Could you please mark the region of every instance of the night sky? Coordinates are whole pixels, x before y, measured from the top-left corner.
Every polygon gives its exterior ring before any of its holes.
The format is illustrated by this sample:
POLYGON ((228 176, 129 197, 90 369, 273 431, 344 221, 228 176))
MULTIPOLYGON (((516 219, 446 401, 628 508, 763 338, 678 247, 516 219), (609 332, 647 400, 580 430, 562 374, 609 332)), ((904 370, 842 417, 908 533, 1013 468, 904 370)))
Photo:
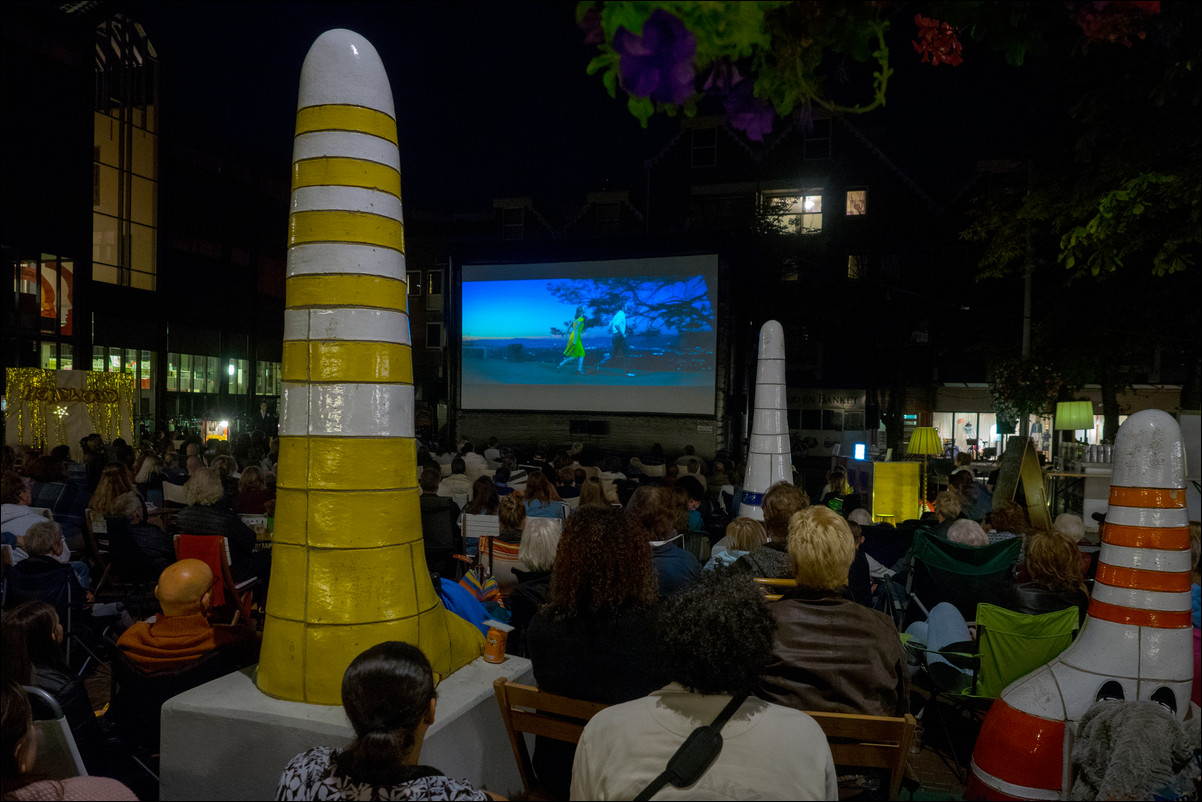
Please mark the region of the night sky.
MULTIPOLYGON (((310 44, 325 30, 344 26, 365 35, 380 53, 389 76, 398 113, 404 200, 408 208, 437 212, 487 210, 493 197, 531 194, 542 208, 582 202, 585 192, 603 189, 641 189, 643 162, 660 150, 675 132, 675 121, 655 118, 644 131, 626 109, 624 96, 610 100, 599 79, 584 72, 593 51, 574 22, 574 3, 362 2, 152 2, 123 4, 144 27, 157 50, 163 70, 164 125, 185 124, 193 113, 252 147, 285 172, 288 168, 300 68, 310 44)), ((852 121, 881 141, 892 159, 927 188, 954 187, 971 176, 972 160, 1011 154, 1019 108, 1018 71, 997 70, 997 57, 979 50, 960 68, 919 66, 907 39, 912 27, 899 20, 893 33, 896 75, 890 87, 888 111, 852 121)))

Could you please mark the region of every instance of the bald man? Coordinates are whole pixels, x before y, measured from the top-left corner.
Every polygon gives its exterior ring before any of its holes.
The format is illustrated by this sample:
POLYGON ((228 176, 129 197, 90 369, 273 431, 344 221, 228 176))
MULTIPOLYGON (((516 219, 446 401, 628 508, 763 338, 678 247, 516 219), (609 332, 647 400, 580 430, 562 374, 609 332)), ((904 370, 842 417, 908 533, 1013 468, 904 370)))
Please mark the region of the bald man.
POLYGON ((214 578, 208 565, 197 559, 184 559, 170 565, 161 574, 155 591, 162 613, 146 621, 137 623, 125 631, 118 641, 118 646, 130 661, 147 673, 180 670, 217 650, 225 651, 241 667, 257 661, 260 642, 252 622, 231 626, 213 626, 205 616, 211 605, 211 590, 214 578))

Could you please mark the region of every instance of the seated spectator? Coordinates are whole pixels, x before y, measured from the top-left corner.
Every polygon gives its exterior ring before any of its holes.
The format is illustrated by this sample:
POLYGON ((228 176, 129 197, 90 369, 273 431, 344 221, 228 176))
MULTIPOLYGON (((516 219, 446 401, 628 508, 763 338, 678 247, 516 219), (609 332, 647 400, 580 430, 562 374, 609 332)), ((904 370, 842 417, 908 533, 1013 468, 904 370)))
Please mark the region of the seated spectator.
POLYGON ((398 641, 388 641, 369 648, 353 660, 344 674, 341 693, 343 706, 357 737, 343 749, 319 746, 295 756, 283 770, 277 792, 278 800, 353 799, 428 799, 489 800, 499 797, 472 787, 466 780, 450 779, 436 769, 419 763, 424 736, 436 717, 435 679, 429 661, 418 647, 398 641))
MULTIPOLYGON (((114 513, 116 500, 120 497, 131 492, 137 493, 136 487, 129 477, 124 465, 117 462, 110 462, 103 468, 96 488, 88 502, 88 506, 94 518, 103 518, 114 513)), ((138 494, 139 499, 143 498, 138 494)))
POLYGON ((250 465, 243 470, 237 482, 238 492, 233 498, 232 507, 236 514, 262 515, 274 511, 275 501, 274 493, 268 489, 262 469, 257 465, 250 465))
POLYGON ((983 483, 976 482, 971 468, 961 467, 956 469, 949 478, 949 488, 960 494, 962 501, 961 514, 965 517, 979 523, 991 512, 993 502, 992 495, 983 483))
POLYGON ((734 705, 721 729, 722 746, 715 760, 681 785, 689 798, 813 800, 838 799, 837 777, 826 735, 816 722, 804 713, 752 697, 758 672, 770 659, 775 625, 761 592, 744 573, 709 572, 699 583, 665 602, 659 637, 666 675, 671 683, 647 696, 607 708, 592 717, 582 733, 573 765, 571 799, 634 799, 663 772, 678 749, 698 726, 709 724, 734 705), (788 744, 789 760, 780 759, 781 744, 788 744))
POLYGON ((705 497, 704 486, 698 482, 695 476, 691 475, 679 477, 675 485, 678 492, 683 492, 683 498, 686 514, 684 524, 679 531, 706 531, 705 520, 701 510, 705 497))
POLYGON ((458 568, 452 555, 460 552, 462 548, 462 539, 459 525, 460 509, 453 499, 443 496, 440 492, 441 473, 431 468, 423 471, 419 478, 419 485, 422 491, 419 500, 424 549, 428 568, 444 577, 455 579, 458 568))
POLYGON ((708 492, 708 485, 706 477, 701 472, 701 464, 699 460, 691 457, 685 464, 685 472, 680 478, 690 477, 701 486, 703 493, 708 492))
POLYGON ((634 493, 625 509, 627 527, 638 533, 650 543, 658 580, 660 595, 666 596, 680 591, 700 578, 702 571, 697 556, 682 548, 678 542, 682 535, 676 531, 676 507, 673 490, 665 487, 640 486, 634 493))
POLYGON ((456 456, 451 460, 451 475, 441 479, 440 483, 437 489, 437 495, 452 499, 457 496, 470 500, 472 489, 472 481, 466 474, 465 462, 462 457, 456 456))
POLYGON ((849 520, 847 523, 856 547, 855 555, 847 577, 848 588, 847 595, 858 603, 873 608, 873 596, 875 589, 872 582, 871 571, 868 555, 861 548, 865 540, 861 524, 849 520))
POLYGON ((953 520, 947 530, 947 539, 951 542, 978 547, 989 545, 989 538, 979 523, 967 518, 953 520))
POLYGON ((133 624, 118 639, 117 646, 129 661, 147 674, 181 670, 216 651, 224 653, 240 667, 254 663, 258 658, 260 643, 252 621, 245 619, 235 626, 213 626, 206 616, 211 607, 211 591, 214 579, 212 571, 202 560, 184 559, 172 564, 162 572, 154 592, 162 612, 148 620, 133 624))
POLYGON ((991 542, 1026 535, 1032 531, 1025 508, 1013 500, 995 500, 990 516, 991 530, 989 534, 991 542))
POLYGON ((126 521, 128 530, 133 540, 145 556, 156 563, 156 567, 160 572, 175 560, 175 552, 173 538, 156 525, 146 523, 144 519, 145 508, 136 492, 129 492, 118 498, 113 506, 112 514, 105 518, 122 518, 126 521))
POLYGON ((588 477, 578 491, 580 500, 577 508, 582 508, 587 506, 606 507, 614 506, 607 499, 600 479, 596 477, 588 477))
POLYGON ((91 601, 89 568, 83 561, 71 561, 61 529, 58 524, 40 516, 40 520, 28 528, 23 537, 23 549, 17 547, 12 550, 14 562, 10 569, 13 573, 11 593, 19 593, 19 588, 41 586, 38 577, 69 569, 68 577, 72 590, 72 598, 77 603, 91 601))
POLYGON ((848 484, 845 470, 841 467, 836 467, 827 474, 828 483, 823 490, 820 503, 834 510, 845 517, 860 506, 859 494, 848 484))
POLYGON ((738 559, 767 542, 767 535, 762 523, 750 518, 741 517, 733 520, 727 525, 725 536, 716 547, 704 569, 712 570, 720 566, 732 566, 738 559))
POLYGON ((135 486, 141 496, 150 502, 161 506, 163 502, 162 487, 163 483, 166 479, 165 467, 162 458, 152 451, 148 451, 143 457, 134 478, 135 486))
MULTIPOLYGON (((532 619, 526 641, 536 681, 541 689, 557 694, 608 704, 613 704, 645 696, 663 685, 664 679, 657 647, 657 604, 658 587, 649 544, 634 528, 627 526, 622 511, 588 507, 577 511, 566 521, 556 554, 548 602, 532 619)), ((553 798, 567 799, 575 745, 539 738, 534 755, 534 769, 553 798)))
POLYGON ((509 467, 502 465, 496 469, 494 476, 494 490, 498 496, 505 496, 515 493, 514 489, 510 487, 508 483, 510 479, 511 473, 509 467))
POLYGON ((137 802, 137 797, 127 786, 112 778, 88 775, 58 779, 42 779, 32 775, 37 753, 37 738, 33 723, 32 709, 26 693, 16 681, 5 676, 0 684, 0 760, 3 798, 17 800, 106 800, 110 802, 137 802))
MULTIPOLYGON (((39 512, 30 509, 31 493, 29 482, 14 470, 9 470, 0 475, 0 497, 3 501, 0 511, 0 525, 4 534, 4 544, 11 546, 12 559, 14 564, 24 560, 30 555, 26 542, 26 536, 30 528, 39 524, 47 523, 46 517, 39 512)), ((56 560, 64 564, 70 562, 70 552, 64 537, 59 551, 54 554, 56 560)), ((48 549, 45 553, 52 553, 48 549)))
POLYGON ((509 653, 524 657, 527 653, 525 646, 526 634, 530 623, 540 607, 548 600, 553 567, 563 527, 555 520, 534 518, 528 521, 517 556, 528 570, 514 568, 513 573, 518 582, 511 592, 507 603, 511 614, 510 624, 515 630, 508 635, 507 646, 509 653))
POLYGON ((523 497, 525 502, 527 517, 562 518, 564 514, 564 508, 560 496, 543 471, 536 469, 528 473, 525 493, 523 497))
POLYGON ((30 506, 50 509, 54 520, 62 526, 67 544, 74 550, 81 550, 84 546, 84 511, 87 505, 86 485, 82 477, 73 482, 68 475, 66 465, 62 460, 51 457, 43 457, 36 460, 31 467, 29 476, 31 497, 30 506))
POLYGON ((238 482, 240 475, 237 462, 232 456, 223 453, 217 456, 211 461, 210 466, 219 472, 226 500, 231 505, 238 492, 238 482))
POLYGON ((768 539, 766 544, 755 549, 735 562, 735 567, 749 572, 755 577, 776 578, 793 578, 793 569, 790 563, 787 544, 789 533, 789 523, 794 514, 809 507, 809 499, 804 492, 789 482, 782 481, 775 484, 764 494, 762 505, 764 524, 768 539))
POLYGON ((621 470, 622 464, 621 458, 614 454, 605 458, 602 464, 599 477, 606 499, 612 504, 619 504, 617 483, 626 481, 627 477, 621 470))
POLYGON ((952 523, 961 517, 962 501, 958 493, 950 490, 938 492, 933 503, 936 525, 928 530, 934 536, 943 540, 948 540, 948 531, 952 523))
POLYGON ((255 552, 256 535, 229 507, 219 471, 215 468, 200 468, 184 485, 185 497, 188 504, 177 513, 176 523, 181 533, 210 536, 224 536, 228 542, 231 558, 231 572, 235 581, 239 582, 257 576, 264 587, 269 577, 270 551, 255 552))
POLYGON ((798 709, 880 716, 902 716, 909 710, 909 682, 905 656, 895 625, 889 616, 845 598, 843 591, 856 549, 845 519, 826 507, 810 507, 794 515, 789 526, 788 553, 796 572, 797 588, 785 590, 780 600, 767 605, 779 625, 771 659, 761 673, 757 694, 762 698, 798 709))
POLYGON ((492 479, 488 476, 479 476, 473 483, 472 491, 470 495, 470 500, 464 509, 466 514, 478 514, 493 515, 497 514, 499 499, 492 479))
POLYGON ((466 441, 462 446, 459 455, 463 458, 465 467, 465 475, 473 482, 482 476, 489 474, 489 469, 486 458, 477 452, 470 441, 466 441))
POLYGON ((521 542, 527 519, 526 506, 519 497, 511 495, 499 500, 498 508, 499 526, 499 539, 508 543, 517 543, 521 542))
POLYGON ((583 485, 576 482, 576 475, 578 471, 582 477, 586 476, 585 472, 581 469, 574 468, 570 466, 564 466, 558 470, 557 474, 556 491, 562 500, 577 498, 581 495, 583 485))
POLYGON ((68 666, 63 653, 64 630, 55 607, 44 601, 28 601, 4 612, 1 631, 3 638, 2 675, 21 684, 37 687, 51 694, 62 708, 89 773, 102 773, 107 770, 102 733, 84 683, 68 666))
POLYGON ((697 455, 694 446, 690 445, 686 445, 681 456, 677 458, 676 463, 681 469, 685 469, 690 460, 696 460, 699 465, 699 472, 704 472, 706 468, 706 464, 704 460, 697 455))
POLYGON ((483 455, 487 461, 500 462, 502 453, 499 444, 498 438, 494 437, 489 437, 483 455))
POLYGON ((1032 533, 1026 540, 1025 574, 1028 580, 1014 584, 1012 595, 1006 601, 1005 606, 1016 611, 1029 614, 1039 614, 1076 606, 1079 611, 1079 621, 1083 624, 1090 598, 1084 582, 1079 550, 1076 543, 1057 532, 1040 530, 1032 533))

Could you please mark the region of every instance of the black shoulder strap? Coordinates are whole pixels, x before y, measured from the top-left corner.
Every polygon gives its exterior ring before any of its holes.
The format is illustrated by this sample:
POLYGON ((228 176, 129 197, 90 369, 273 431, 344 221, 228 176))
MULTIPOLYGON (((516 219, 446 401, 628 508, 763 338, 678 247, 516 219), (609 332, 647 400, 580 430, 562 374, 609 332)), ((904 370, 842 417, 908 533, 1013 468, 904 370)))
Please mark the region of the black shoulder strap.
POLYGON ((749 696, 746 692, 733 697, 730 701, 710 724, 699 727, 690 734, 670 759, 666 769, 635 797, 636 802, 646 802, 667 784, 682 788, 692 785, 702 777, 719 755, 723 744, 721 729, 749 696))

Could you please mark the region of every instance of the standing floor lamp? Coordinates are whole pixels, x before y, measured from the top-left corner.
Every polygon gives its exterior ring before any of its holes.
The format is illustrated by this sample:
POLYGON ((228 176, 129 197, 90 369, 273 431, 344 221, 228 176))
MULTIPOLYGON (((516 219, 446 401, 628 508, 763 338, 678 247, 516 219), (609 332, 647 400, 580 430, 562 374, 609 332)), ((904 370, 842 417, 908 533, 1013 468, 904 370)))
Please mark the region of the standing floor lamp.
MULTIPOLYGON (((1079 401, 1057 402, 1054 426, 1055 431, 1069 431, 1094 429, 1094 413, 1092 401, 1079 401)), ((1057 455, 1061 457, 1061 469, 1065 469, 1063 456, 1058 453, 1062 448, 1057 446, 1057 455)))
POLYGON ((921 454, 923 458, 923 463, 921 487, 922 512, 928 511, 926 496, 927 470, 927 460, 929 455, 940 455, 943 451, 943 446, 936 427, 916 427, 913 431, 907 447, 907 454, 921 454))

